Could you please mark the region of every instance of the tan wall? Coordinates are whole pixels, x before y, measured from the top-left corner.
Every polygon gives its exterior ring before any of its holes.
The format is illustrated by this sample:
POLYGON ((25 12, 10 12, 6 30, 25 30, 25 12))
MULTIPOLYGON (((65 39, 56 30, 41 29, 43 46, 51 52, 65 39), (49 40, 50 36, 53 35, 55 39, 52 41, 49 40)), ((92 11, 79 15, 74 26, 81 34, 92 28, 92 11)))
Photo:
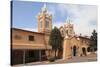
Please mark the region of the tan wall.
POLYGON ((86 50, 86 54, 87 52, 87 48, 89 47, 89 42, 90 40, 86 38, 80 38, 80 40, 77 40, 77 38, 73 38, 72 41, 72 47, 74 44, 77 48, 77 55, 80 56, 80 54, 83 54, 82 49, 83 48, 85 48, 86 50))
POLYGON ((44 44, 44 35, 42 34, 43 35, 40 34, 28 32, 17 30, 13 30, 12 36, 13 38, 12 39, 14 43, 24 43, 37 44, 44 44), (34 36, 34 41, 29 41, 28 38, 29 34, 30 35, 34 36), (20 39, 15 39, 14 36, 16 35, 18 35, 22 38, 20 39))
POLYGON ((63 50, 63 59, 66 59, 71 57, 72 55, 73 57, 73 46, 76 46, 76 56, 81 56, 79 55, 83 54, 82 48, 85 48, 86 49, 86 53, 87 53, 87 49, 89 46, 89 44, 90 40, 85 38, 80 38, 80 40, 77 40, 77 37, 74 37, 70 39, 64 39, 63 50))
POLYGON ((44 41, 45 41, 44 38, 44 34, 38 33, 30 32, 19 30, 12 30, 12 45, 18 45, 22 46, 23 45, 36 47, 35 46, 39 47, 37 46, 42 46, 40 47, 38 48, 44 47, 45 48, 46 47, 44 41), (34 41, 29 41, 29 35, 35 36, 34 37, 34 41), (20 39, 16 39, 15 37, 16 35, 20 36, 20 39))

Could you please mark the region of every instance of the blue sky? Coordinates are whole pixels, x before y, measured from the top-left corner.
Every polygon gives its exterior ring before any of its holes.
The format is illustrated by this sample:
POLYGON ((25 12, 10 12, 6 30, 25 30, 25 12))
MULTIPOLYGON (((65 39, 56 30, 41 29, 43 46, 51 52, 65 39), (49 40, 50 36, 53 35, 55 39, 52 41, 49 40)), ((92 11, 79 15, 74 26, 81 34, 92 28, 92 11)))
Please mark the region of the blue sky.
POLYGON ((93 29, 96 29, 97 31, 97 6, 91 5, 79 5, 67 4, 51 3, 41 2, 21 1, 13 1, 13 22, 12 26, 16 28, 26 29, 29 30, 35 31, 39 30, 37 28, 37 16, 44 4, 46 4, 48 10, 52 15, 53 28, 55 26, 59 27, 58 28, 62 25, 62 26, 66 23, 67 23, 66 21, 69 17, 70 19, 72 22, 70 22, 74 25, 74 29, 76 34, 80 34, 80 33, 84 35, 90 35, 93 29))

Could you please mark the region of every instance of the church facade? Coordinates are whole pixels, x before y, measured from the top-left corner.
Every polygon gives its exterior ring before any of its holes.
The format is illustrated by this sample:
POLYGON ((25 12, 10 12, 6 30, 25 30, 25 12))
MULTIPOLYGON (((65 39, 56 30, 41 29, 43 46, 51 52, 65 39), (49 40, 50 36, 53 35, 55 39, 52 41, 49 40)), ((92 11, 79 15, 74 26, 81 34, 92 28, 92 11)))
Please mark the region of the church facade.
POLYGON ((64 39, 63 44, 63 59, 73 58, 71 57, 75 56, 86 56, 88 52, 90 40, 89 38, 81 36, 82 35, 76 35, 74 31, 74 28, 73 23, 72 25, 70 20, 65 21, 68 23, 64 24, 64 26, 61 26, 60 29, 61 34, 64 39))
MULTIPOLYGON (((37 17, 38 23, 38 32, 34 32, 32 31, 26 30, 15 28, 11 28, 11 32, 12 32, 11 36, 12 40, 11 45, 11 63, 12 65, 17 64, 23 64, 29 62, 34 62, 48 60, 49 57, 55 54, 54 53, 53 54, 52 47, 51 47, 48 42, 49 40, 50 33, 52 29, 52 13, 51 15, 47 9, 46 5, 44 5, 37 17)), ((89 45, 90 39, 86 37, 76 35, 74 31, 74 25, 70 23, 72 22, 69 19, 68 21, 67 19, 66 24, 65 23, 63 27, 62 25, 59 29, 61 33, 61 34, 64 39, 62 46, 62 50, 57 52, 57 55, 60 56, 60 59, 66 59, 70 58, 74 56, 86 56, 87 54, 87 50, 89 45)))

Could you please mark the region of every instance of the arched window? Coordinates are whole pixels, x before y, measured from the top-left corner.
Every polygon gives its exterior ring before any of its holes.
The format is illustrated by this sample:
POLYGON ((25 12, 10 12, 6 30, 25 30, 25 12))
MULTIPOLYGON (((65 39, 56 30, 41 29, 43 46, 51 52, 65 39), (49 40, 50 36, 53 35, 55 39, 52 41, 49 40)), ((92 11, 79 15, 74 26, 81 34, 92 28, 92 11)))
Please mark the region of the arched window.
POLYGON ((40 23, 40 29, 42 29, 42 20, 40 23))
POLYGON ((87 49, 87 52, 90 52, 91 50, 89 46, 87 49))
POLYGON ((45 27, 48 28, 49 28, 49 21, 46 21, 45 27))

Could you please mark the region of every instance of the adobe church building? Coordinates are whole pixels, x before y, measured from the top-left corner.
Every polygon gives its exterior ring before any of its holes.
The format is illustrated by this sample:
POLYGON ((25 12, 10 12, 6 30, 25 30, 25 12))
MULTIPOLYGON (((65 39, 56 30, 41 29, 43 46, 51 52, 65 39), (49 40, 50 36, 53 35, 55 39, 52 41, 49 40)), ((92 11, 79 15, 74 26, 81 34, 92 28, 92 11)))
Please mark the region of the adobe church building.
POLYGON ((71 57, 75 56, 86 56, 89 49, 89 47, 90 39, 87 37, 83 37, 80 35, 81 36, 75 35, 74 28, 73 24, 69 23, 72 21, 68 20, 66 22, 68 23, 64 24, 64 28, 63 26, 60 27, 60 31, 63 38, 64 38, 63 45, 63 59, 73 58, 71 57))
MULTIPOLYGON (((27 30, 20 29, 16 28, 12 28, 11 31, 12 32, 11 35, 12 40, 11 45, 11 65, 18 64, 23 64, 29 62, 43 61, 48 59, 52 54, 53 56, 52 48, 49 44, 48 42, 51 30, 52 30, 52 16, 49 12, 46 7, 46 5, 44 5, 37 17, 38 19, 38 32, 35 32, 27 30)), ((86 56, 89 43, 90 39, 86 37, 78 36, 77 37, 74 31, 74 27, 70 22, 70 20, 67 20, 65 25, 60 27, 59 29, 61 33, 61 34, 64 39, 62 46, 62 50, 59 50, 57 54, 57 55, 61 57, 60 58, 65 59, 72 58, 70 57, 77 56, 82 56, 82 55, 86 56)))

